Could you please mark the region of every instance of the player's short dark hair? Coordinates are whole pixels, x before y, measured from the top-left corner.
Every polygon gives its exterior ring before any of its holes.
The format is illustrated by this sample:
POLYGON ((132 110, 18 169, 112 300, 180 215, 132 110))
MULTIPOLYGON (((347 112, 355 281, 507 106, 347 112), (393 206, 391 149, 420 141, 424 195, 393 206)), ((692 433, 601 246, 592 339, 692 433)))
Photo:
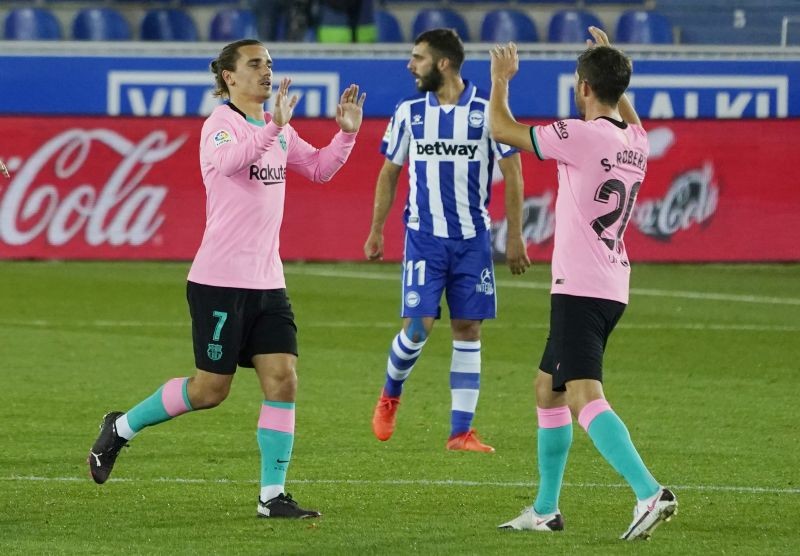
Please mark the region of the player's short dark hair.
POLYGON ((243 46, 258 45, 262 45, 261 41, 254 39, 244 39, 230 43, 224 47, 217 58, 210 63, 210 70, 215 76, 216 88, 213 96, 220 97, 230 95, 227 85, 222 75, 223 70, 235 71, 237 62, 240 56, 238 49, 243 46))
POLYGON ((448 58, 456 71, 460 70, 465 58, 464 45, 457 33, 454 29, 439 28, 425 31, 418 35, 414 43, 416 45, 424 42, 428 44, 435 54, 435 59, 448 58))
POLYGON ((607 46, 598 46, 585 50, 578 58, 577 71, 579 80, 585 80, 589 84, 599 101, 608 105, 616 105, 630 83, 632 68, 631 60, 622 52, 615 48, 607 46))

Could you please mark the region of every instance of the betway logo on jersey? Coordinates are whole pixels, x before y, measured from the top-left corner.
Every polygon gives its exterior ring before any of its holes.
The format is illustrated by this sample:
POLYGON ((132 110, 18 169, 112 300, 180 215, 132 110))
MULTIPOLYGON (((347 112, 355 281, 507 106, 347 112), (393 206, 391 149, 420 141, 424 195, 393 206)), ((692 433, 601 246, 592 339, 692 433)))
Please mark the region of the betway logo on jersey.
MULTIPOLYGON (((209 72, 177 71, 126 71, 108 71, 107 82, 107 114, 112 115, 162 116, 209 115, 221 100, 213 96, 214 88, 213 76, 209 72)), ((339 74, 334 72, 292 72, 290 94, 298 96, 298 103, 294 110, 294 116, 319 117, 335 117, 339 94, 339 74)), ((290 76, 275 72, 272 79, 274 92, 282 78, 290 76)), ((272 111, 275 94, 267 102, 267 109, 272 111)))
POLYGON ((256 165, 251 165, 249 169, 249 176, 251 180, 255 179, 261 181, 266 186, 284 183, 286 179, 286 170, 285 166, 273 167, 269 165, 265 167, 260 167, 256 165))
POLYGON ((451 141, 440 140, 428 143, 416 142, 416 154, 422 156, 446 156, 461 157, 465 156, 469 159, 473 161, 479 145, 468 145, 455 143, 451 141))
MULTIPOLYGON (((741 118, 784 118, 788 116, 789 96, 789 80, 787 75, 717 75, 651 74, 651 75, 632 75, 628 96, 641 117, 649 119, 702 118, 736 119, 741 118)), ((560 74, 558 85, 558 117, 565 118, 572 116, 574 74, 560 74)))

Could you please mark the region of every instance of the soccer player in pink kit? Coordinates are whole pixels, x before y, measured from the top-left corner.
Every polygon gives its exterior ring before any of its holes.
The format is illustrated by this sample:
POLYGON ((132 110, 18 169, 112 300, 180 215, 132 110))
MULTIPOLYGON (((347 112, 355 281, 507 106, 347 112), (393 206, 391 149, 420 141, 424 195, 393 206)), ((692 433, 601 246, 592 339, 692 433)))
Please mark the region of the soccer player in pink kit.
POLYGON ((516 518, 499 526, 503 529, 561 531, 565 524, 557 506, 565 467, 572 438, 572 415, 576 417, 604 458, 626 479, 637 497, 633 520, 621 539, 648 539, 653 530, 677 511, 677 497, 652 477, 633 444, 628 430, 605 399, 602 386, 602 360, 607 340, 623 313, 628 300, 630 266, 622 237, 645 174, 649 149, 646 131, 624 93, 631 79, 631 61, 618 50, 610 47, 606 33, 594 27, 588 28, 594 39, 579 57, 575 77, 575 101, 583 120, 567 119, 545 126, 528 126, 515 121, 508 106, 508 88, 519 62, 515 45, 497 46, 491 53, 491 77, 490 114, 494 139, 536 154, 541 159, 557 159, 559 188, 556 204, 556 224, 552 271, 550 331, 535 383, 539 429, 537 435, 540 482, 536 500, 516 518))
POLYGON ((216 407, 227 397, 237 366, 255 368, 264 396, 257 428, 257 439, 261 454, 261 488, 257 509, 258 517, 315 518, 321 513, 301 508, 283 488, 294 440, 297 344, 294 317, 286 290, 279 250, 279 232, 283 215, 287 168, 317 182, 328 182, 349 157, 361 122, 365 97, 354 84, 343 90, 335 118, 341 129, 327 146, 319 150, 305 142, 289 124, 298 97, 289 95, 289 78, 279 84, 273 115, 265 112, 263 103, 272 95, 272 59, 263 45, 257 40, 242 40, 227 45, 210 65, 216 79, 217 95, 230 99, 212 112, 201 131, 200 163, 207 196, 205 233, 188 275, 187 296, 191 315, 196 371, 193 377, 173 378, 126 413, 115 411, 104 416, 99 436, 87 459, 93 479, 101 485, 108 479, 120 449, 145 427, 166 421, 190 411, 216 407))

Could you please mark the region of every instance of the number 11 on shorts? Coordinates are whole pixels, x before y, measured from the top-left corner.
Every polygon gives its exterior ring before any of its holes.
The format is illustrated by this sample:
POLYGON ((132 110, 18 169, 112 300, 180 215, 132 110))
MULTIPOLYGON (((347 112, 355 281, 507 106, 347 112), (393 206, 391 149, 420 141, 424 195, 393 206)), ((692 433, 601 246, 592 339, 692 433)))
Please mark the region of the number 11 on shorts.
POLYGON ((421 286, 425 284, 425 260, 415 262, 410 260, 406 262, 405 272, 406 276, 406 287, 412 287, 414 279, 414 271, 416 271, 417 277, 417 285, 421 286))

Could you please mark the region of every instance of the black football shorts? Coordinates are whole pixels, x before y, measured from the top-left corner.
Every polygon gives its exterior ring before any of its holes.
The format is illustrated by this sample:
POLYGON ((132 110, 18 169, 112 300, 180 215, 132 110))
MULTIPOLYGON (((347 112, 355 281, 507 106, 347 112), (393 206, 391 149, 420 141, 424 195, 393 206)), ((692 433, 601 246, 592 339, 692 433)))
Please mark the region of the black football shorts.
POLYGON ((553 391, 566 391, 565 385, 569 380, 584 379, 593 379, 602 382, 602 361, 608 338, 620 319, 626 307, 623 303, 605 299, 558 294, 551 294, 550 331, 539 368, 543 371, 553 376, 553 391))
POLYGON ((297 355, 296 327, 290 302, 285 289, 261 290, 212 286, 187 282, 187 297, 192 323, 192 334, 196 368, 218 374, 234 374, 237 366, 253 368, 252 357, 259 354, 286 353, 297 355))

